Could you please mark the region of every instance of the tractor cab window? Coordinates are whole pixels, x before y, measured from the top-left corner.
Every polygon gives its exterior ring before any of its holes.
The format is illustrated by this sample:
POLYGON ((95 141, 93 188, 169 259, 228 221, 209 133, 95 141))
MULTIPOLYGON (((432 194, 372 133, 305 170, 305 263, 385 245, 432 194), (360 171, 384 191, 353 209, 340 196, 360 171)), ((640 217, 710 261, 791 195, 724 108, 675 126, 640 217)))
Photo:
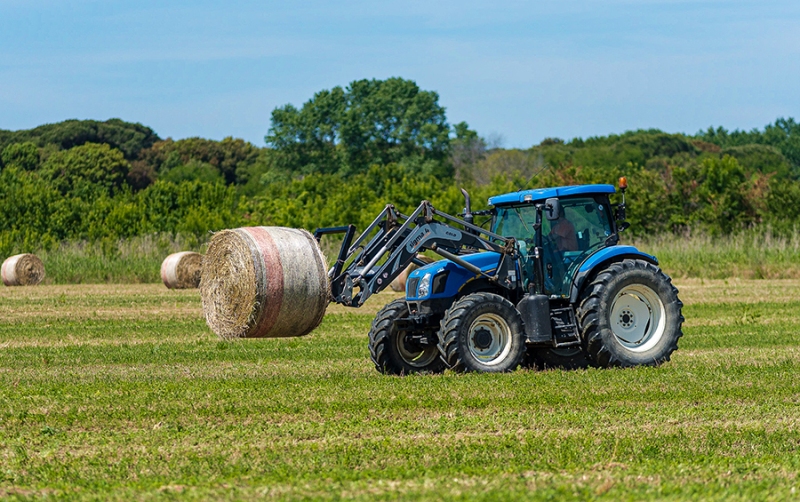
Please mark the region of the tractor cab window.
POLYGON ((497 213, 494 232, 505 237, 513 237, 518 241, 531 241, 534 237, 534 226, 536 219, 536 211, 534 206, 530 205, 525 206, 505 207, 497 208, 497 213))
POLYGON ((582 252, 602 246, 611 234, 609 211, 607 204, 599 203, 594 198, 578 198, 574 199, 560 199, 562 211, 559 219, 551 221, 543 218, 543 235, 546 240, 550 240, 558 252, 582 252))

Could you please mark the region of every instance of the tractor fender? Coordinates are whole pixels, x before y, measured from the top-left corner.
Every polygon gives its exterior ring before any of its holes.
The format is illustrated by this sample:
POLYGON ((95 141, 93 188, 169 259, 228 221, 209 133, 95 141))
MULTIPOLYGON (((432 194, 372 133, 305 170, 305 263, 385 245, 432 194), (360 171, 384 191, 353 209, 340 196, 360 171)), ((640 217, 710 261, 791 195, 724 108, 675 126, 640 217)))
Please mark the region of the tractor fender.
POLYGON ((640 251, 635 246, 616 245, 604 248, 593 254, 582 263, 573 280, 570 292, 570 303, 575 304, 585 281, 595 273, 605 268, 611 263, 617 262, 627 259, 639 259, 658 266, 658 261, 656 257, 640 251))

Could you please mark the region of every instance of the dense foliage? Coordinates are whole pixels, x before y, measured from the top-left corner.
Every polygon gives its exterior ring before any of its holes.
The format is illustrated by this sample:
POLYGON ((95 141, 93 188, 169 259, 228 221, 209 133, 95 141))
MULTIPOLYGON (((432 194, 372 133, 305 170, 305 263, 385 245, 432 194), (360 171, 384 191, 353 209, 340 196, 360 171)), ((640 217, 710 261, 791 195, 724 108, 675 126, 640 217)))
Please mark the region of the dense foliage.
POLYGON ((371 80, 354 81, 345 89, 337 87, 319 92, 299 110, 290 104, 275 109, 272 114, 272 126, 266 139, 275 150, 275 161, 280 168, 305 174, 351 174, 363 172, 374 164, 382 165, 410 158, 422 158, 442 162, 446 157, 449 141, 449 129, 446 122, 445 111, 438 103, 438 96, 435 92, 421 91, 413 81, 391 78, 385 81, 371 80))
POLYGON ((460 212, 464 202, 458 188, 468 188, 477 207, 491 195, 527 188, 585 183, 613 183, 621 175, 629 177, 628 203, 631 235, 698 232, 727 235, 750 227, 769 226, 777 235, 793 233, 800 214, 800 125, 792 119, 779 119, 762 130, 742 131, 710 128, 693 136, 648 130, 566 141, 552 137, 527 150, 493 148, 464 122, 450 127, 435 92, 421 90, 414 82, 394 77, 387 80, 364 80, 320 92, 299 109, 289 104, 274 110, 265 148, 232 137, 217 141, 199 138, 161 140, 150 128, 116 119, 103 122, 70 120, 23 131, 0 131, 0 254, 52 248, 65 241, 101 242, 112 252, 118 239, 150 234, 181 234, 202 243, 211 231, 233 226, 263 224, 309 228, 350 223, 364 227, 388 202, 407 212, 425 198, 447 212, 460 212))

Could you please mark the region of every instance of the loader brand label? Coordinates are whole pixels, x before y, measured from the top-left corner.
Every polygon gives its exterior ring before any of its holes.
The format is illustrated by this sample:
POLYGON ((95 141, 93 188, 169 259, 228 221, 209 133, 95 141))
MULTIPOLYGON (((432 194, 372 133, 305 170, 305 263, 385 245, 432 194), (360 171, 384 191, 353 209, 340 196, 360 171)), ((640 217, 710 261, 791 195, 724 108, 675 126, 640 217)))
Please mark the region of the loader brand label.
POLYGON ((420 246, 421 242, 424 240, 432 233, 430 227, 426 227, 418 228, 414 231, 419 234, 412 237, 407 245, 408 252, 412 253, 417 251, 420 246))
POLYGON ((433 230, 435 234, 442 239, 454 241, 456 242, 462 240, 462 232, 454 228, 442 225, 440 225, 433 230))

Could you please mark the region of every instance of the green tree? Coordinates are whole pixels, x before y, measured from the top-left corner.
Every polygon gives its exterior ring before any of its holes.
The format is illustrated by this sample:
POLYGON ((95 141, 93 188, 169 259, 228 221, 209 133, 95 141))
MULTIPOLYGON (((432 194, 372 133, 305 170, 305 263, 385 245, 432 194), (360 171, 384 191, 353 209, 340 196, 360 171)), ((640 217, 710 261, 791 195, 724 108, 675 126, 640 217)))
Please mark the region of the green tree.
POLYGON ((696 192, 701 204, 692 216, 693 221, 702 223, 707 225, 709 230, 714 233, 729 233, 756 222, 757 214, 752 200, 747 197, 748 185, 748 179, 744 170, 734 158, 726 155, 722 159, 708 158, 702 162, 699 174, 699 185, 696 192))
POLYGON ((4 165, 9 166, 14 165, 24 170, 29 171, 36 170, 39 166, 39 149, 33 142, 25 142, 23 143, 16 143, 9 145, 3 149, 0 155, 0 165, 4 165))
POLYGON ((47 159, 42 167, 42 173, 44 178, 49 180, 59 192, 91 199, 100 194, 112 194, 118 191, 123 187, 129 169, 129 165, 121 151, 112 148, 105 144, 88 143, 52 155, 47 159))
POLYGON ((167 171, 161 178, 162 180, 177 183, 184 181, 191 181, 195 180, 205 182, 212 183, 224 181, 218 169, 210 164, 192 159, 185 164, 173 168, 167 171))
POLYGON ((729 131, 722 127, 715 128, 710 127, 705 131, 698 132, 695 137, 703 141, 715 144, 723 148, 757 144, 772 146, 779 150, 792 165, 794 169, 794 174, 796 178, 800 177, 800 123, 791 118, 778 118, 774 124, 767 125, 763 131, 756 129, 749 131, 743 131, 739 130, 729 131))
POLYGON ((728 147, 721 151, 722 156, 729 155, 735 158, 746 172, 775 173, 778 177, 789 178, 794 175, 792 167, 790 163, 777 147, 759 144, 747 144, 747 145, 728 147))
MULTIPOLYGON (((227 137, 220 141, 210 140, 196 137, 174 141, 170 139, 156 143, 150 148, 141 152, 138 161, 133 164, 137 174, 146 172, 145 166, 149 166, 153 172, 159 175, 165 175, 173 169, 191 164, 207 164, 221 174, 227 184, 241 183, 247 180, 237 178, 241 175, 244 179, 248 168, 259 158, 259 149, 250 143, 243 140, 227 137)), ((184 178, 187 170, 183 168, 184 174, 179 175, 184 178)), ((205 170, 201 173, 205 176, 209 173, 205 170)))
POLYGON ((456 137, 450 141, 450 155, 454 170, 456 181, 461 182, 471 177, 471 169, 481 160, 486 156, 486 143, 484 139, 480 137, 476 131, 470 129, 467 123, 463 121, 453 126, 453 131, 456 137))
POLYGON ((438 94, 431 91, 423 91, 412 81, 399 78, 392 78, 385 80, 361 80, 352 82, 345 90, 339 87, 319 92, 299 110, 290 104, 275 109, 272 114, 272 125, 266 138, 267 143, 276 150, 278 166, 294 172, 306 174, 315 172, 349 174, 363 172, 371 165, 398 162, 413 156, 436 161, 444 161, 448 152, 449 132, 444 109, 438 102, 438 94))
POLYGON ((65 150, 88 143, 106 144, 123 152, 126 159, 131 160, 135 159, 141 150, 151 147, 159 138, 152 129, 141 124, 125 122, 119 119, 111 119, 103 122, 91 120, 67 120, 59 123, 43 125, 30 130, 10 131, 0 131, 0 149, 11 143, 19 143, 29 141, 40 147, 51 145, 55 146, 57 150, 65 150))
POLYGON ((289 103, 272 111, 272 126, 266 138, 267 143, 276 150, 275 160, 278 168, 303 174, 317 173, 330 174, 341 171, 345 162, 344 149, 338 147, 342 140, 341 128, 347 103, 347 97, 344 90, 337 86, 330 90, 320 91, 299 110, 289 103))

